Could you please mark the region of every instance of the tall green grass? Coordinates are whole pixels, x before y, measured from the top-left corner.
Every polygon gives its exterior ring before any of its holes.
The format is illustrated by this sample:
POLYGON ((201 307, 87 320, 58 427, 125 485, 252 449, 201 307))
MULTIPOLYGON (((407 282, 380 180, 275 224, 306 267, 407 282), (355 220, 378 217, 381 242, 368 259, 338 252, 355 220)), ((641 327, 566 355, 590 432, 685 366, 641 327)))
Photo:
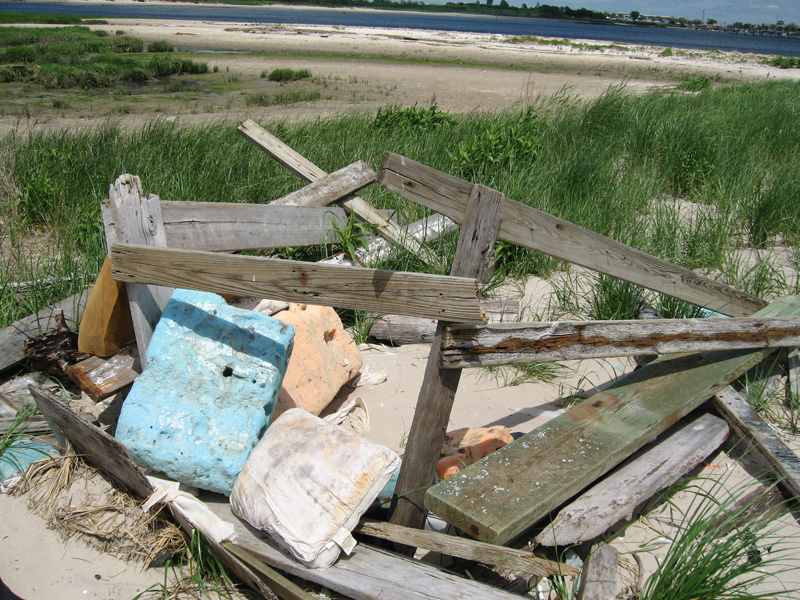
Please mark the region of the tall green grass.
MULTIPOLYGON (((550 98, 534 109, 501 113, 477 112, 427 120, 393 115, 349 114, 323 120, 263 123, 268 129, 329 173, 361 158, 377 169, 384 151, 392 150, 446 172, 497 188, 509 197, 687 267, 719 276, 768 298, 797 289, 796 282, 774 276, 767 261, 745 268, 729 258, 740 246, 767 247, 777 241, 797 245, 800 235, 800 83, 777 82, 710 88, 692 95, 664 93, 636 96, 618 88, 587 104, 563 95, 550 98)), ((11 185, 0 201, 3 213, 13 215, 15 235, 38 230, 51 232, 91 269, 105 253, 98 203, 107 196, 109 184, 123 171, 140 175, 146 190, 172 200, 267 202, 302 186, 299 180, 237 135, 233 123, 183 126, 165 121, 154 121, 136 130, 123 130, 111 123, 93 130, 74 133, 66 131, 7 136, 0 144, 7 151, 0 159, 0 171, 11 185)), ((498 272, 505 275, 547 274, 558 267, 558 260, 501 242, 497 247, 498 272)), ((430 211, 373 185, 361 194, 379 207, 397 209, 401 219, 416 220, 430 211)), ((423 265, 402 252, 387 266, 423 270, 423 265)), ((450 257, 455 245, 453 235, 436 244, 436 251, 450 257)), ((680 315, 692 308, 672 307, 680 315)))

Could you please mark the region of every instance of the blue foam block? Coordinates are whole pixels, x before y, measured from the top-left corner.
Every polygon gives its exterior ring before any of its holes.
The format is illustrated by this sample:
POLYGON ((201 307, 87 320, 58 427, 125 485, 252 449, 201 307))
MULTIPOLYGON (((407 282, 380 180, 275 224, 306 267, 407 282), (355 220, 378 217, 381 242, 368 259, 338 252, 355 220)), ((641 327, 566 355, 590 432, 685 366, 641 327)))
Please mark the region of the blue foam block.
POLYGON ((176 289, 165 309, 148 346, 146 368, 135 382, 124 403, 115 435, 123 443, 140 466, 163 472, 182 483, 229 495, 237 476, 270 420, 291 352, 294 332, 292 327, 266 315, 228 306, 220 295, 176 289))

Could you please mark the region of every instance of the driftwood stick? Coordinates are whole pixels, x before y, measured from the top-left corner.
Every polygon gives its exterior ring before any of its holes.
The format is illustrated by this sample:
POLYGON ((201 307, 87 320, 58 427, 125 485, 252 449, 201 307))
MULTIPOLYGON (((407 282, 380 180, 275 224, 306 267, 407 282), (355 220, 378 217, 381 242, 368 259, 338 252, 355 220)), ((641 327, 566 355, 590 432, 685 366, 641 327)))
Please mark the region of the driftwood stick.
POLYGON ((610 600, 617 597, 618 550, 606 544, 601 544, 593 547, 590 555, 583 567, 580 584, 576 600, 610 600))
POLYGON ((800 344, 800 318, 725 318, 721 319, 665 319, 622 321, 601 321, 518 323, 492 324, 478 327, 454 325, 445 329, 442 351, 442 368, 462 368, 509 364, 640 355, 645 354, 655 355, 675 353, 756 348, 791 347, 800 344))
POLYGON ((577 570, 568 565, 540 558, 527 551, 488 544, 467 538, 454 536, 432 531, 415 529, 378 521, 363 520, 353 531, 404 545, 422 548, 451 556, 497 566, 515 571, 544 577, 552 575, 577 575, 577 570))

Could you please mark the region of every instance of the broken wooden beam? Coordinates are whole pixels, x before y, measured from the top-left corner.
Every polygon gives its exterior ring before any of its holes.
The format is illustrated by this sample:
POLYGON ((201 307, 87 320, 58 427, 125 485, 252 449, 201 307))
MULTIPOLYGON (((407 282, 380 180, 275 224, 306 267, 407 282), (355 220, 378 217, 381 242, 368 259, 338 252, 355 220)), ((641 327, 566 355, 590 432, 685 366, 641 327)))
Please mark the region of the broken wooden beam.
POLYGON ((375 182, 377 175, 364 161, 358 161, 332 173, 328 174, 289 194, 271 202, 270 205, 285 205, 299 207, 324 207, 347 197, 375 182))
POLYGON ((25 360, 23 348, 25 340, 32 338, 56 327, 55 315, 63 313, 66 322, 74 326, 79 322, 91 291, 90 287, 48 307, 44 308, 36 313, 13 323, 0 331, 0 373, 11 367, 25 360))
POLYGON ((800 345, 800 318, 722 318, 718 319, 667 319, 612 321, 578 321, 492 324, 481 326, 450 325, 444 332, 441 359, 443 368, 460 368, 597 358, 738 349, 787 347, 800 345))
POLYGON ((786 489, 792 497, 800 497, 800 459, 757 414, 742 395, 729 386, 715 394, 713 401, 715 407, 731 426, 737 434, 756 455, 761 458, 765 465, 776 477, 780 486, 786 489))
POLYGON ((541 545, 562 547, 595 539, 613 527, 632 518, 636 509, 657 493, 671 485, 717 449, 728 436, 728 425, 721 419, 708 413, 678 425, 662 439, 658 439, 645 451, 583 493, 575 500, 560 510, 556 518, 537 536, 536 541, 541 545))
MULTIPOLYGON (((441 341, 447 317, 442 316, 436 330, 426 367, 411 427, 390 510, 390 521, 395 524, 422 529, 425 519, 423 504, 426 489, 434 480, 434 476, 460 377, 460 370, 442 370, 439 365, 439 355, 441 351, 441 341)), ((468 276, 481 280, 487 276, 494 253, 494 242, 498 230, 503 201, 502 194, 484 186, 475 185, 471 191, 468 203, 469 210, 464 220, 451 271, 452 276, 468 276)))
POLYGON ((576 600, 610 600, 617 597, 618 561, 618 551, 610 545, 602 543, 594 546, 583 567, 578 590, 576 600))
POLYGON ((370 520, 362 520, 353 531, 362 534, 455 557, 492 565, 517 572, 535 575, 543 577, 557 575, 576 575, 578 570, 565 564, 537 557, 532 552, 489 544, 465 538, 432 531, 410 528, 389 523, 370 520))
MULTIPOLYGON (((140 244, 147 247, 166 247, 166 240, 159 198, 153 194, 145 198, 140 180, 136 175, 122 174, 109 189, 109 202, 110 210, 103 218, 113 217, 115 240, 122 243, 140 244)), ((169 288, 132 282, 126 286, 135 335, 142 367, 146 366, 146 351, 154 329, 173 291, 169 288)), ((108 227, 106 227, 107 241, 109 252, 112 245, 108 227)))
MULTIPOLYGON (((435 335, 437 320, 399 315, 384 315, 376 320, 370 328, 369 336, 379 340, 387 341, 396 346, 417 343, 430 343, 435 335)), ((519 300, 480 300, 480 306, 490 323, 513 322, 517 321, 519 312, 519 300)))
POLYGON ((133 383, 141 372, 141 366, 137 347, 133 342, 122 346, 116 354, 106 359, 95 356, 90 357, 66 368, 66 373, 74 383, 96 401, 106 398, 133 383))
POLYGON ((476 279, 418 273, 356 268, 286 260, 120 244, 111 247, 113 277, 118 281, 145 283, 226 294, 265 297, 273 299, 378 312, 387 312, 462 322, 484 323, 477 296, 480 285, 476 279))
MULTIPOLYGON (((503 206, 499 238, 646 288, 731 316, 748 316, 766 305, 764 301, 712 279, 648 254, 604 236, 507 198, 503 206)), ((397 154, 386 152, 383 158, 378 177, 379 184, 408 199, 428 207, 460 223, 464 217, 467 202, 472 184, 397 154)))
MULTIPOLYGON (((632 373, 528 434, 428 489, 424 506, 445 520, 484 542, 502 544, 514 538, 649 442, 767 356, 771 349, 708 352, 710 353, 664 356, 632 373)), ((753 317, 800 317, 800 297, 792 296, 778 299, 753 317)))
MULTIPOLYGON (((313 182, 325 177, 327 173, 251 120, 247 120, 237 128, 239 133, 292 172, 305 181, 313 182)), ((404 248, 428 264, 436 264, 435 256, 396 223, 386 218, 370 204, 358 196, 352 196, 340 203, 344 208, 372 226, 378 234, 391 242, 404 248)))

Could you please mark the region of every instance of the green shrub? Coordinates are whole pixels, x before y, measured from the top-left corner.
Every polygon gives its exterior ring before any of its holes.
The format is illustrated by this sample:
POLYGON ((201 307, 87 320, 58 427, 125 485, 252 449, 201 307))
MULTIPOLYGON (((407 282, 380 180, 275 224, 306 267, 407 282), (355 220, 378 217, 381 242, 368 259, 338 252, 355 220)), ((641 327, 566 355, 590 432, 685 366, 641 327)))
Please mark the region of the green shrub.
POLYGON ((173 46, 164 40, 159 40, 152 43, 148 45, 147 50, 148 52, 157 53, 169 53, 174 51, 173 46))
POLYGON ((189 74, 203 74, 208 73, 208 67, 207 63, 201 63, 192 61, 188 59, 182 59, 166 56, 152 56, 147 65, 148 70, 156 77, 164 77, 172 75, 189 74))
POLYGON ((658 56, 665 57, 669 57, 673 56, 674 53, 672 48, 666 48, 658 54, 660 55, 658 56))
MULTIPOLYGON (((285 83, 307 78, 311 77, 311 73, 309 69, 294 70, 290 68, 278 68, 271 71, 267 77, 269 81, 280 82, 285 83)), ((263 78, 265 72, 261 74, 263 78)))
POLYGON ((396 106, 384 107, 379 108, 373 122, 373 127, 380 130, 386 130, 410 128, 428 129, 455 122, 455 117, 442 111, 435 105, 432 105, 427 108, 423 108, 415 106, 402 109, 396 106))
POLYGON ((687 91, 698 92, 710 88, 712 85, 712 81, 710 77, 704 75, 689 79, 679 86, 679 88, 687 91))

